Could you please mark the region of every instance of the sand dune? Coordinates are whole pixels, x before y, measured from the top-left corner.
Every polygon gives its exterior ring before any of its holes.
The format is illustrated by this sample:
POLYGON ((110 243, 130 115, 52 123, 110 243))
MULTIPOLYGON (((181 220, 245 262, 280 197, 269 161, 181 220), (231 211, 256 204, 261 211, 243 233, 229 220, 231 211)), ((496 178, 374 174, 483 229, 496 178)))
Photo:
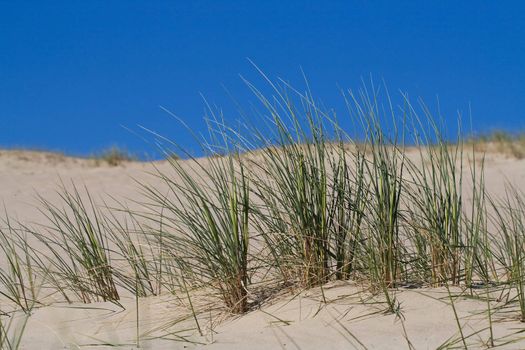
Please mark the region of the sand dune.
MULTIPOLYGON (((227 349, 318 349, 322 348, 343 349, 434 349, 449 341, 459 348, 463 346, 459 338, 458 328, 451 303, 450 295, 444 287, 434 288, 399 289, 396 295, 400 303, 402 317, 384 313, 380 296, 373 297, 364 284, 338 282, 306 291, 284 292, 256 309, 243 316, 230 316, 213 306, 201 306, 211 310, 198 316, 202 335, 195 330, 195 321, 187 307, 187 301, 181 296, 166 295, 139 299, 139 310, 141 347, 153 349, 194 348, 227 349), (163 332, 167 339, 157 338, 163 332)), ((65 184, 73 181, 78 185, 86 185, 97 201, 111 197, 127 202, 134 209, 141 205, 132 202, 141 198, 135 180, 161 186, 160 180, 148 174, 156 167, 169 172, 169 166, 166 162, 148 163, 130 162, 118 166, 94 165, 91 161, 38 152, 12 151, 0 151, 0 199, 5 205, 9 214, 23 222, 44 223, 44 219, 38 209, 37 193, 52 201, 57 201, 56 189, 62 180, 65 184)), ((122 301, 123 309, 110 303, 66 304, 60 303, 35 309, 29 319, 22 345, 22 349, 92 349, 99 349, 114 344, 125 350, 136 347, 136 300, 131 296, 125 296, 122 301)), ((450 290, 470 348, 484 348, 488 337, 486 303, 469 297, 468 292, 457 289, 450 290)), ((502 192, 505 177, 520 188, 525 186, 525 161, 490 153, 485 164, 487 190, 494 193, 502 192)), ((494 337, 503 349, 525 349, 525 340, 519 341, 523 325, 514 314, 502 312, 494 324, 494 337)))

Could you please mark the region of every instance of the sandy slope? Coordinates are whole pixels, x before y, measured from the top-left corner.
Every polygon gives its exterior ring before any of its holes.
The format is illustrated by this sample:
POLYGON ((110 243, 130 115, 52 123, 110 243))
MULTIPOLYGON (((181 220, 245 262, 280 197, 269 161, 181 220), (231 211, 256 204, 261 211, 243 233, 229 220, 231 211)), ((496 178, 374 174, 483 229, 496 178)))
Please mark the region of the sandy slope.
MULTIPOLYGON (((199 322, 203 336, 192 330, 170 335, 178 341, 147 340, 147 333, 152 329, 158 331, 177 321, 177 329, 195 328, 195 322, 181 305, 185 302, 172 296, 165 296, 140 300, 140 331, 143 347, 155 349, 191 348, 203 346, 212 349, 317 349, 322 348, 353 349, 408 349, 407 337, 415 349, 433 349, 458 336, 458 329, 448 294, 445 289, 425 289, 399 290, 398 297, 401 303, 402 318, 383 314, 384 307, 362 290, 361 286, 349 283, 340 283, 298 294, 294 299, 284 296, 242 317, 229 318, 211 311, 209 317, 201 316, 199 322), (180 341, 187 335, 192 343, 180 341)), ((136 180, 154 183, 158 180, 146 173, 154 169, 150 164, 130 163, 115 167, 106 165, 96 166, 90 161, 34 152, 0 151, 0 199, 8 209, 10 214, 25 222, 43 222, 36 206, 36 192, 51 200, 58 198, 55 191, 61 179, 66 183, 73 180, 78 184, 85 184, 96 198, 111 196, 124 200, 138 199, 136 180)), ((24 349, 102 348, 94 344, 119 344, 125 349, 135 348, 136 314, 135 300, 128 298, 123 301, 125 309, 106 303, 83 305, 56 305, 36 310, 29 321, 23 345, 24 349)), ((488 338, 486 304, 463 296, 455 300, 465 335, 476 334, 467 339, 470 348, 481 348, 488 338)), ((488 190, 497 193, 503 191, 505 177, 520 187, 525 186, 525 162, 491 154, 486 161, 486 179, 488 190)), ((494 331, 499 344, 521 336, 511 334, 525 329, 525 325, 512 318, 517 314, 509 313, 508 317, 495 323, 494 331)), ((525 349, 525 341, 511 344, 501 347, 508 349, 525 349)), ((168 171, 167 164, 160 162, 156 166, 168 171)))

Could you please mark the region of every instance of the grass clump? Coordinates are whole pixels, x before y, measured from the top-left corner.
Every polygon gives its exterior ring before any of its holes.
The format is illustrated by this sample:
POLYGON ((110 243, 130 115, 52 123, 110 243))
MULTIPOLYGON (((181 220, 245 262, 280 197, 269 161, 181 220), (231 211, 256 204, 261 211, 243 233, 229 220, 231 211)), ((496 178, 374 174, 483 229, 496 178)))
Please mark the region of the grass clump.
MULTIPOLYGON (((397 128, 398 116, 389 104, 394 129, 390 136, 386 134, 381 125, 386 121, 381 118, 380 112, 382 108, 377 98, 379 91, 372 86, 372 94, 365 88, 356 95, 350 92, 346 102, 356 121, 362 126, 365 135, 364 150, 366 157, 364 164, 364 178, 368 180, 369 195, 366 199, 364 222, 365 226, 364 244, 365 250, 361 264, 370 280, 378 286, 384 295, 390 312, 398 313, 398 306, 393 295, 388 290, 397 286, 400 281, 400 273, 404 271, 403 261, 405 261, 405 248, 401 240, 400 229, 403 222, 401 203, 405 184, 403 180, 403 173, 405 169, 405 158, 403 129, 400 134, 397 128)), ((401 119, 406 111, 402 110, 401 119)))
POLYGON ((72 292, 82 301, 86 303, 99 300, 108 301, 119 301, 119 295, 115 282, 110 253, 107 228, 103 224, 103 215, 95 204, 86 188, 85 195, 87 199, 83 199, 75 185, 70 191, 63 185, 59 194, 61 204, 56 205, 45 199, 40 197, 42 207, 41 211, 48 221, 47 225, 43 227, 44 232, 30 228, 26 228, 47 249, 40 251, 35 250, 34 259, 47 276, 53 287, 65 297, 67 301, 71 301, 68 292, 72 292))
POLYGON ((421 117, 403 94, 401 108, 393 107, 389 94, 382 98, 375 86, 345 96, 351 122, 359 128, 360 141, 349 137, 334 113, 323 110, 308 91, 302 94, 286 84, 279 86, 268 80, 273 94, 268 97, 248 83, 263 108, 262 118, 270 128, 270 139, 260 128, 249 128, 245 137, 215 118, 208 123, 210 135, 222 141, 222 147, 210 147, 204 142, 200 143, 212 156, 205 160, 181 159, 166 151, 170 169, 155 172, 163 186, 140 185, 148 200, 144 204, 150 213, 126 213, 130 220, 122 222, 114 216, 102 216, 89 197, 87 207, 76 189, 61 194, 65 210, 43 201, 50 224, 51 239, 35 233, 56 259, 39 264, 52 264, 52 280, 59 290, 72 289, 83 301, 118 300, 117 285, 139 296, 159 294, 164 284, 169 290, 211 287, 233 313, 244 313, 249 307, 251 266, 265 266, 283 286, 314 287, 336 279, 365 281, 385 295, 390 312, 397 312, 394 289, 406 285, 472 284, 475 277, 489 281, 488 270, 492 263, 485 223, 484 188, 473 170, 474 202, 472 213, 466 213, 463 200, 463 144, 460 139, 453 146, 441 132, 428 109, 423 104, 421 117), (408 157, 405 134, 413 135, 419 155, 408 157), (112 259, 124 262, 124 266, 111 266, 112 259), (254 245, 255 253, 250 255, 250 236, 254 245), (149 220, 147 227, 139 221, 145 218, 149 220))
POLYGON ((505 277, 506 282, 513 288, 515 288, 520 311, 520 318, 521 322, 525 322, 525 254, 524 250, 525 244, 525 196, 521 190, 509 185, 503 198, 491 200, 491 205, 493 209, 494 215, 492 219, 495 226, 498 228, 499 234, 494 236, 494 253, 497 260, 504 269, 505 277))
POLYGON ((251 87, 267 113, 274 137, 267 139, 259 129, 252 130, 256 144, 261 145, 262 151, 254 153, 253 159, 250 163, 255 201, 254 220, 258 236, 262 237, 270 255, 266 260, 272 270, 278 271, 284 285, 298 284, 303 287, 310 287, 322 284, 332 279, 347 279, 354 271, 354 265, 360 246, 361 225, 364 217, 364 206, 367 196, 367 185, 364 180, 364 155, 356 149, 357 157, 352 159, 344 133, 329 115, 319 108, 310 93, 295 94, 302 108, 297 108, 292 99, 285 90, 270 83, 275 94, 270 100, 255 88, 251 87), (335 133, 334 137, 328 136, 331 131, 335 133))
MULTIPOLYGON (((253 179, 255 203, 253 210, 256 233, 264 239, 270 269, 277 271, 285 285, 315 286, 334 279, 365 279, 384 293, 390 312, 397 312, 398 307, 391 291, 398 286, 449 283, 456 285, 472 279, 473 265, 477 263, 476 273, 481 273, 481 223, 486 216, 481 199, 468 216, 464 209, 462 197, 463 170, 463 144, 459 142, 452 146, 442 134, 428 109, 422 104, 422 118, 404 95, 402 108, 394 108, 388 95, 382 100, 378 89, 363 89, 357 94, 350 92, 346 101, 353 123, 361 127, 362 142, 353 142, 337 121, 335 115, 321 110, 309 93, 302 94, 292 89, 292 93, 300 102, 296 104, 287 91, 269 82, 275 94, 270 99, 250 85, 263 107, 274 138, 267 139, 259 129, 249 131, 262 149, 253 153, 250 175, 253 179), (419 160, 407 156, 405 137, 410 132, 419 151, 419 160), (424 121, 430 124, 430 132, 419 134, 424 121), (390 121, 392 132, 386 132, 384 125, 390 121)), ((474 192, 479 199, 485 188, 473 170, 474 192)))
POLYGON ((0 268, 0 294, 3 298, 0 308, 0 349, 13 350, 19 349, 25 332, 28 321, 33 309, 39 304, 38 300, 39 286, 37 289, 37 283, 41 283, 42 275, 38 281, 37 271, 35 271, 32 262, 33 251, 27 243, 27 237, 21 233, 24 231, 20 228, 15 228, 7 215, 2 223, 4 227, 0 227, 0 251, 2 258, 2 265, 0 268))
MULTIPOLYGON (((139 202, 145 210, 113 209, 103 210, 96 206, 89 193, 62 187, 59 205, 41 198, 42 210, 49 223, 37 229, 23 227, 45 247, 41 250, 23 244, 19 234, 9 225, 0 235, 3 251, 8 258, 8 268, 0 271, 0 292, 25 312, 34 300, 33 264, 38 265, 41 277, 70 302, 72 293, 83 302, 119 300, 122 289, 132 292, 136 298, 159 294, 166 290, 188 297, 197 325, 198 321, 190 295, 193 289, 204 289, 207 295, 217 298, 234 314, 246 313, 255 299, 255 284, 268 291, 277 283, 279 287, 310 288, 335 280, 357 280, 385 299, 388 311, 401 316, 395 290, 407 286, 445 286, 464 343, 464 337, 449 287, 465 288, 474 297, 474 289, 483 287, 493 343, 491 287, 497 283, 515 291, 523 322, 525 318, 524 256, 525 202, 522 193, 511 187, 504 198, 490 198, 484 186, 484 162, 478 163, 474 147, 470 159, 459 132, 456 142, 451 142, 426 105, 413 106, 406 96, 402 95, 402 107, 394 107, 387 92, 384 98, 374 86, 344 95, 351 121, 358 129, 356 138, 351 138, 334 113, 321 108, 309 91, 301 93, 286 85, 279 86, 268 80, 273 94, 267 97, 253 86, 249 86, 262 106, 261 118, 270 128, 271 137, 257 127, 247 127, 248 133, 245 137, 216 118, 208 122, 210 134, 222 142, 221 148, 200 144, 211 156, 205 159, 180 158, 170 151, 165 152, 169 167, 160 164, 154 173, 159 184, 138 183, 146 199, 139 202), (471 189, 466 186, 467 162, 470 166, 471 189), (464 195, 470 190, 472 195, 470 201, 464 195), (10 236, 20 237, 12 243, 10 236)), ((103 159, 113 166, 132 159, 112 149, 103 159)))
POLYGON ((177 269, 172 271, 179 274, 179 286, 185 289, 195 286, 206 286, 216 291, 226 306, 234 313, 242 313, 248 310, 248 296, 249 274, 248 268, 249 246, 249 214, 250 208, 249 181, 243 163, 232 154, 223 157, 210 159, 207 167, 194 160, 188 161, 204 173, 203 177, 195 177, 195 169, 172 158, 169 159, 172 169, 178 178, 178 182, 165 173, 160 172, 156 174, 167 187, 169 196, 163 190, 147 185, 142 185, 149 200, 149 207, 160 216, 164 217, 162 228, 154 234, 164 249, 166 256, 177 269))
POLYGON ((298 128, 293 131, 288 130, 284 125, 280 116, 274 115, 280 138, 278 147, 266 147, 263 151, 263 161, 255 165, 256 172, 262 173, 261 181, 256 181, 256 194, 264 204, 258 215, 259 232, 265 240, 272 253, 272 257, 285 280, 298 281, 306 286, 318 285, 327 281, 331 273, 330 258, 330 232, 335 214, 331 209, 329 194, 331 190, 328 177, 326 144, 322 140, 322 127, 311 118, 309 128, 317 133, 309 143, 304 132, 298 128), (295 132, 300 140, 307 141, 303 143, 293 139, 295 132))
POLYGON ((0 228, 0 251, 5 259, 5 267, 0 268, 0 294, 19 308, 25 313, 29 313, 33 308, 36 302, 36 291, 35 273, 31 259, 31 251, 26 241, 26 237, 22 237, 19 232, 13 227, 8 217, 4 220, 5 228, 0 228))
POLYGON ((467 142, 475 147, 477 151, 488 152, 493 151, 511 156, 517 159, 521 159, 525 158, 525 134, 521 132, 515 133, 502 130, 495 130, 488 133, 483 133, 479 135, 468 138, 467 142))
MULTIPOLYGON (((463 221, 463 195, 462 191, 463 177, 463 146, 460 139, 452 146, 448 143, 431 116, 427 115, 426 122, 429 122, 431 131, 417 136, 418 149, 420 157, 418 165, 411 161, 409 175, 414 185, 410 188, 409 196, 412 205, 410 209, 410 225, 416 232, 415 240, 418 251, 418 256, 426 260, 425 264, 430 271, 430 278, 433 285, 450 282, 454 285, 458 285, 462 278, 462 253, 465 246, 463 239, 464 232, 463 221)), ((421 130, 423 130, 420 119, 416 119, 421 130)))
POLYGON ((112 166, 118 166, 124 163, 129 162, 136 161, 137 157, 124 149, 120 148, 116 146, 112 146, 97 153, 89 157, 94 160, 97 166, 103 163, 112 166))
MULTIPOLYGON (((361 122, 366 133, 365 146, 365 154, 367 150, 371 155, 370 159, 365 163, 367 177, 370 182, 370 200, 368 201, 366 222, 368 227, 367 252, 368 263, 371 269, 371 275, 381 282, 384 287, 392 287, 396 284, 401 267, 400 265, 402 249, 400 242, 401 200, 401 194, 403 190, 403 172, 405 168, 405 156, 398 144, 399 140, 397 130, 394 130, 394 135, 389 139, 381 127, 381 121, 379 115, 379 106, 375 97, 376 91, 373 91, 374 96, 369 96, 365 89, 360 95, 360 101, 353 94, 351 96, 358 120, 361 122)), ((399 121, 393 120, 394 124, 399 121)))

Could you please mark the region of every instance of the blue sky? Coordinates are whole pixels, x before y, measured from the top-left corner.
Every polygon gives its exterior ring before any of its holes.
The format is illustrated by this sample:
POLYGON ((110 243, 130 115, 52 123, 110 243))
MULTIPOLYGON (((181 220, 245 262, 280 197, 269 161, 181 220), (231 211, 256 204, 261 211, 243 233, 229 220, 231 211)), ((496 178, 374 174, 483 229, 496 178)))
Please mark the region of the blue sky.
MULTIPOLYGON (((200 93, 209 101, 228 110, 233 105, 224 88, 244 105, 254 100, 238 76, 242 75, 262 85, 260 77, 246 58, 253 59, 270 77, 281 77, 296 85, 302 85, 301 66, 306 74, 317 98, 343 112, 339 88, 359 88, 362 78, 384 79, 391 91, 402 90, 433 103, 438 95, 445 118, 453 123, 457 109, 466 112, 471 105, 474 130, 481 131, 497 128, 516 130, 525 128, 525 5, 520 1, 297 1, 58 1, 42 2, 0 1, 0 147, 24 146, 59 150, 75 154, 88 154, 116 143, 140 154, 153 151, 151 146, 121 126, 134 129, 138 123, 157 131, 191 149, 193 145, 186 131, 158 106, 167 107, 197 130, 201 130, 204 106, 200 93)), ((226 119, 233 123, 239 116, 228 112, 226 119)))

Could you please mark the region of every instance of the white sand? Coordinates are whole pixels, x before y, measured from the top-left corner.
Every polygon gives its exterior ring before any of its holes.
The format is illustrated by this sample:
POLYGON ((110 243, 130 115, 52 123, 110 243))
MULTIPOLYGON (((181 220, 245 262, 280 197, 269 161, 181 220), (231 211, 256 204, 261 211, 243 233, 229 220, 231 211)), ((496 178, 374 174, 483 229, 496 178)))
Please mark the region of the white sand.
MULTIPOLYGON (((458 329, 447 291, 443 289, 423 289, 401 290, 396 294, 401 306, 402 319, 381 312, 386 307, 373 301, 381 301, 381 296, 370 300, 370 294, 363 292, 363 287, 350 283, 338 283, 315 289, 292 296, 284 295, 241 317, 231 317, 214 311, 200 316, 199 324, 203 333, 201 337, 195 329, 196 324, 187 309, 172 295, 139 300, 141 346, 152 349, 177 349, 201 347, 217 349, 409 349, 404 330, 414 349, 435 349, 449 339, 458 339, 458 329), (172 341, 157 339, 147 340, 148 333, 154 329, 157 336, 164 327, 166 335, 170 330, 190 329, 172 336, 188 337, 192 342, 172 341), (175 327, 169 328, 170 323, 176 323, 175 327)), ((66 183, 73 180, 78 184, 85 184, 96 198, 112 196, 121 199, 137 199, 138 191, 133 179, 151 182, 158 181, 145 173, 152 170, 151 164, 131 163, 116 167, 96 166, 90 161, 22 151, 0 151, 0 197, 11 215, 24 222, 43 222, 37 208, 36 192, 51 200, 57 200, 56 190, 61 178, 66 183)), ((123 349, 135 349, 136 327, 136 308, 134 298, 124 298, 124 310, 110 303, 78 304, 73 305, 59 304, 37 309, 29 319, 22 349, 101 349, 103 343, 119 345, 123 349)), ((455 301, 465 336, 480 332, 466 339, 470 348, 483 348, 488 338, 486 307, 484 302, 459 297, 455 301)), ((519 187, 525 186, 525 162, 491 154, 486 162, 486 179, 488 190, 496 193, 503 191, 505 176, 519 187)), ((512 312, 498 314, 494 326, 495 338, 499 344, 525 336, 515 333, 525 328, 517 319, 518 314, 516 305, 512 312)), ((518 343, 514 342, 501 347, 507 349, 525 349, 525 340, 518 343)), ((167 164, 158 162, 157 167, 168 171, 167 164)), ((460 290, 450 290, 455 296, 460 290)), ((461 341, 455 344, 461 349, 461 341)))

